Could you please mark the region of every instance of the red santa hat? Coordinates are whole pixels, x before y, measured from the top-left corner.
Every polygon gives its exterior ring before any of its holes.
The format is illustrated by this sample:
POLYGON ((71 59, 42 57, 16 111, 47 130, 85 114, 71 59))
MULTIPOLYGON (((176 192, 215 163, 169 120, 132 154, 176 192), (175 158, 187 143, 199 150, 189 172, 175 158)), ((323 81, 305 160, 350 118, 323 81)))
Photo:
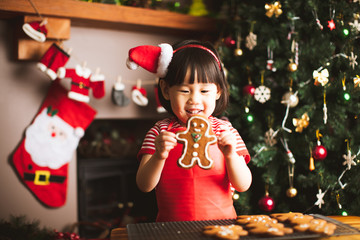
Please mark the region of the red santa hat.
POLYGON ((45 26, 47 24, 47 20, 46 19, 42 21, 35 21, 23 24, 22 28, 27 35, 33 39, 39 42, 45 42, 47 34, 47 30, 45 26))
POLYGON ((166 43, 162 43, 157 46, 144 45, 133 48, 129 50, 129 56, 127 60, 127 67, 132 70, 136 69, 140 66, 150 72, 155 73, 159 77, 163 77, 167 74, 167 69, 171 61, 173 54, 173 50, 172 46, 166 43))

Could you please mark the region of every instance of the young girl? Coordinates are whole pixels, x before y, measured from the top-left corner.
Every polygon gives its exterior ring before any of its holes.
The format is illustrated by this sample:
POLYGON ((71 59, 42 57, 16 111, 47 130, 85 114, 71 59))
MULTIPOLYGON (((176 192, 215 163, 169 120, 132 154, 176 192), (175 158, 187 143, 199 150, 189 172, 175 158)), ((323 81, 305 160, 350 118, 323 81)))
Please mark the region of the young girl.
POLYGON ((161 44, 157 47, 149 46, 142 46, 134 48, 129 51, 128 67, 135 69, 137 64, 159 76, 159 99, 164 108, 174 116, 157 122, 147 133, 138 156, 140 163, 136 178, 138 187, 145 192, 149 192, 155 188, 158 206, 158 212, 157 221, 187 221, 236 218, 236 213, 233 205, 232 196, 233 188, 240 192, 246 191, 251 184, 252 176, 247 164, 251 160, 245 145, 236 129, 227 121, 214 117, 221 114, 227 106, 229 97, 223 69, 217 52, 210 44, 189 40, 171 46, 167 44, 161 44), (184 129, 187 121, 192 115, 200 115, 209 119, 213 131, 217 137, 217 146, 211 157, 214 161, 212 169, 203 169, 197 165, 189 169, 181 168, 177 162, 184 146, 176 141, 175 134, 179 129, 184 129))

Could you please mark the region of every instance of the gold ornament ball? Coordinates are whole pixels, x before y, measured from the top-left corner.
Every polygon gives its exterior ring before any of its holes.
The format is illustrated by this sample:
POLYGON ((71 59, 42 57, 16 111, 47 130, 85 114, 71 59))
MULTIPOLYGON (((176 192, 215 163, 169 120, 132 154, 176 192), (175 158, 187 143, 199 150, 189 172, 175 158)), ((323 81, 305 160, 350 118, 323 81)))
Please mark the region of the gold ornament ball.
POLYGON ((286 195, 291 198, 295 197, 297 194, 297 189, 292 187, 290 188, 286 191, 286 195))
POLYGON ((234 55, 237 56, 242 56, 243 54, 243 50, 239 48, 238 48, 234 50, 234 55))
POLYGON ((290 72, 294 72, 297 71, 298 66, 297 65, 296 63, 289 63, 288 68, 288 69, 290 72))
POLYGON ((289 107, 292 108, 297 106, 299 102, 299 98, 291 91, 288 92, 283 95, 281 103, 285 104, 283 105, 288 105, 289 103, 289 107))

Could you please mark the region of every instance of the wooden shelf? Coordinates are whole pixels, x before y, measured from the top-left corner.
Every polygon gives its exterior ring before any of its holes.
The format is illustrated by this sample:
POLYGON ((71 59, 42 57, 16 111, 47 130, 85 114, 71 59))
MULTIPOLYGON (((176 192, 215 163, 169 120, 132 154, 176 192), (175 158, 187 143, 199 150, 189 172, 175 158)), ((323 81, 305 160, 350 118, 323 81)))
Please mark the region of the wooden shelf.
MULTIPOLYGON (((217 23, 216 19, 204 17, 198 17, 162 10, 156 10, 132 7, 98 3, 90 3, 77 0, 32 0, 37 9, 42 16, 67 18, 71 19, 71 24, 80 26, 95 27, 140 31, 145 32, 160 32, 168 34, 192 34, 204 36, 208 34, 213 35, 217 29, 217 23)), ((37 15, 29 0, 0 0, 0 18, 6 18, 25 15, 37 15)))

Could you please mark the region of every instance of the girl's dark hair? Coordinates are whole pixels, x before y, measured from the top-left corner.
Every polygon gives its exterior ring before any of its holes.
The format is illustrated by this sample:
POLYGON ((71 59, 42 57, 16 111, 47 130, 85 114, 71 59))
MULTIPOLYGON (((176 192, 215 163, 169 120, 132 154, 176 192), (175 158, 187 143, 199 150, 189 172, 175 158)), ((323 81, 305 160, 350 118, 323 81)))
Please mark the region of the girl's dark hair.
MULTIPOLYGON (((168 71, 165 77, 160 80, 164 80, 169 88, 175 85, 179 85, 183 83, 188 70, 189 68, 191 73, 189 83, 194 83, 195 79, 195 72, 199 83, 215 83, 221 92, 221 96, 216 102, 216 106, 213 115, 218 116, 224 112, 229 102, 229 96, 228 87, 221 64, 219 65, 215 58, 206 50, 194 47, 187 47, 175 52, 168 67, 168 71)), ((213 46, 207 42, 201 42, 193 40, 186 40, 173 45, 173 49, 175 50, 183 46, 192 44, 204 46, 214 53, 220 61, 219 55, 213 46)), ((167 111, 173 115, 175 115, 171 108, 170 101, 165 99, 160 88, 160 81, 158 85, 159 89, 158 93, 159 99, 162 105, 167 111)))

